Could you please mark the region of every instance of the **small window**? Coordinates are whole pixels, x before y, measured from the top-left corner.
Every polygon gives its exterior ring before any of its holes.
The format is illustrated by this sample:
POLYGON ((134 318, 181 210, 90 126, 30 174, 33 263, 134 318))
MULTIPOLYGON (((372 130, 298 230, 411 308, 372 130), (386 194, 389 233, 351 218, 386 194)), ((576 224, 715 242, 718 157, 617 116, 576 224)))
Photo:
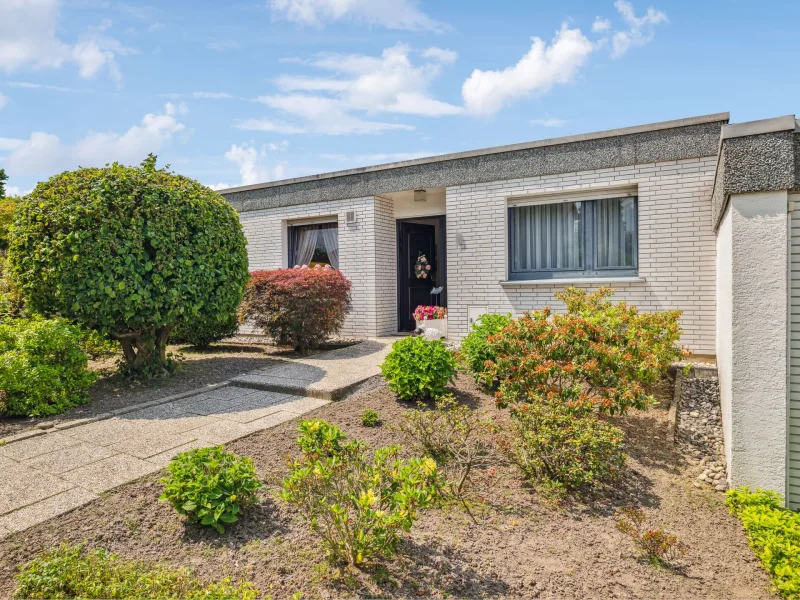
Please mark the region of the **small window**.
POLYGON ((289 226, 289 266, 306 265, 312 267, 319 265, 329 265, 334 268, 339 268, 339 257, 338 228, 336 222, 320 224, 289 226))
POLYGON ((510 279, 515 280, 573 277, 622 276, 637 275, 638 266, 638 245, 637 198, 633 196, 595 200, 539 204, 509 207, 509 249, 510 279))

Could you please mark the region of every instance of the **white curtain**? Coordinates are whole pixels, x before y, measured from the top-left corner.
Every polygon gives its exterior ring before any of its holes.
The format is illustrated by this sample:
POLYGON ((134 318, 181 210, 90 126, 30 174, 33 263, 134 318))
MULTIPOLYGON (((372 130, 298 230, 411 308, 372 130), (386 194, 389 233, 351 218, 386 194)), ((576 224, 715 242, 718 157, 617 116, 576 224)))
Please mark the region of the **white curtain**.
POLYGON ((318 233, 319 230, 311 227, 299 227, 296 233, 294 253, 295 261, 296 265, 309 265, 317 245, 318 233))
POLYGON ((560 270, 579 269, 583 267, 582 245, 581 241, 583 228, 583 207, 581 202, 567 202, 519 207, 514 209, 514 245, 512 251, 512 271, 560 270))
POLYGON ((319 230, 329 258, 331 266, 337 270, 339 267, 339 256, 338 233, 338 227, 327 227, 319 230))
POLYGON ((596 201, 596 234, 597 254, 596 263, 598 268, 631 267, 635 265, 636 238, 635 203, 633 198, 613 198, 596 201))

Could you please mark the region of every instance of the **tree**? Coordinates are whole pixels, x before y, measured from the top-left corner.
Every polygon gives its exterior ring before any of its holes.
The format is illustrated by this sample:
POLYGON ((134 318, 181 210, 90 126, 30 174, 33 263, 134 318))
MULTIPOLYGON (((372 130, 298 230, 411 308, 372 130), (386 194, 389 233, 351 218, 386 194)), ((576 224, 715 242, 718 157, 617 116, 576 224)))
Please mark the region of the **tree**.
POLYGON ((9 179, 4 169, 0 169, 0 201, 5 197, 5 182, 9 179))
POLYGON ((11 276, 21 289, 31 310, 71 318, 120 342, 127 365, 134 372, 154 373, 169 365, 165 348, 172 327, 198 316, 223 318, 237 311, 248 277, 246 243, 236 211, 219 195, 195 181, 156 167, 156 157, 151 154, 139 167, 128 167, 115 163, 104 168, 88 168, 62 173, 39 185, 17 205, 10 251, 11 276))

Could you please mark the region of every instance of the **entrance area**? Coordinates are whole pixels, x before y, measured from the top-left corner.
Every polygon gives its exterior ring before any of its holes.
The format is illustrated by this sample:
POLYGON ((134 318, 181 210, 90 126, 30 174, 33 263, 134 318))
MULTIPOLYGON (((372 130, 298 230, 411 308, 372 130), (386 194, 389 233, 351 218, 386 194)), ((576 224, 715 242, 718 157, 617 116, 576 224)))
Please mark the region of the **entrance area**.
POLYGON ((397 220, 398 256, 398 331, 403 332, 413 331, 417 326, 412 314, 419 305, 433 305, 446 307, 446 216, 433 216, 431 217, 402 219, 397 220))

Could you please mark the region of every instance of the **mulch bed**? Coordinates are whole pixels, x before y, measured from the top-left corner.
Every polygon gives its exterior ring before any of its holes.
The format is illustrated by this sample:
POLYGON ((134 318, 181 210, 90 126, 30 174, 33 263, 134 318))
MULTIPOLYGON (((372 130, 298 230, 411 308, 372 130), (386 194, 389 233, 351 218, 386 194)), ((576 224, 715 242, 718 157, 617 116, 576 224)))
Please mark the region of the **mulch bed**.
MULTIPOLYGON (((296 420, 229 444, 232 451, 252 457, 268 484, 261 504, 248 510, 241 521, 220 536, 212 530, 186 523, 169 505, 157 501, 162 488, 154 474, 122 487, 77 510, 0 541, 0 598, 12 594, 14 566, 63 541, 105 548, 129 558, 159 560, 174 566, 188 566, 208 580, 243 575, 266 594, 285 599, 300 590, 305 598, 334 598, 354 596, 408 597, 677 598, 770 598, 769 580, 746 543, 740 524, 726 512, 720 492, 692 487, 692 466, 665 444, 666 410, 652 410, 612 420, 626 430, 630 458, 624 479, 615 488, 593 498, 558 502, 532 491, 509 467, 486 505, 477 509, 478 525, 456 507, 427 510, 405 540, 397 557, 357 574, 341 572, 327 564, 322 547, 296 512, 278 498, 280 478, 286 474, 286 458, 295 452, 296 420), (660 526, 674 533, 688 546, 688 553, 668 568, 652 566, 641 558, 633 546, 615 527, 614 510, 630 502, 643 508, 654 528, 660 526)), ((398 422, 408 405, 397 401, 385 386, 372 381, 356 394, 315 411, 314 416, 338 424, 347 435, 377 447, 399 440, 389 425, 398 422), (359 417, 366 407, 378 411, 384 424, 376 429, 362 428, 359 417)), ((462 375, 457 384, 457 398, 501 421, 508 415, 494 408, 493 400, 462 375)))
MULTIPOLYGON (((253 370, 266 367, 271 359, 297 356, 290 348, 274 346, 266 338, 251 336, 237 336, 215 344, 205 350, 198 350, 189 346, 170 346, 169 351, 181 356, 181 368, 179 372, 168 377, 139 382, 124 377, 116 373, 116 357, 90 362, 90 369, 97 371, 102 375, 88 391, 92 401, 61 414, 45 418, 0 417, 0 437, 11 435, 42 424, 56 424, 74 419, 90 417, 113 410, 197 389, 225 381, 253 370)), ((337 348, 352 344, 355 340, 342 340, 322 349, 337 348)))

